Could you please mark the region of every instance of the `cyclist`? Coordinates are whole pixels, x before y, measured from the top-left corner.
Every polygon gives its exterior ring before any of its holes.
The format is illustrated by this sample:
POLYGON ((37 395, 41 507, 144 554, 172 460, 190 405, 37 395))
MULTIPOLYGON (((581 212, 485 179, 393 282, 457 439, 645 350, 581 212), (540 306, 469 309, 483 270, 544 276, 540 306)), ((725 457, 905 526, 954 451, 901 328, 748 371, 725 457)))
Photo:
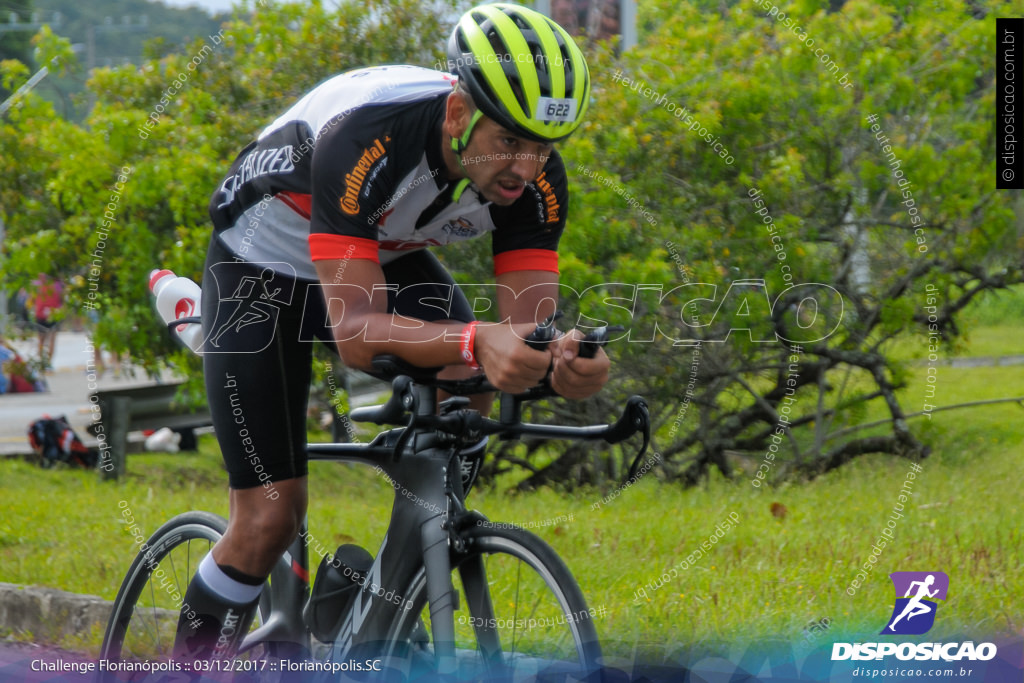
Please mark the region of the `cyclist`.
MULTIPOLYGON (((442 376, 456 379, 484 369, 495 387, 519 393, 549 375, 553 389, 567 398, 585 398, 605 384, 610 363, 602 351, 593 360, 577 356, 580 331, 574 330, 539 352, 522 341, 556 307, 559 242, 568 201, 565 167, 553 145, 577 129, 588 107, 590 80, 584 57, 568 34, 545 16, 522 6, 499 4, 474 7, 461 18, 448 41, 451 74, 412 66, 375 67, 342 74, 321 83, 270 125, 238 157, 209 205, 215 228, 203 277, 204 371, 209 404, 229 475, 230 518, 226 534, 202 562, 187 591, 174 647, 178 656, 220 657, 232 654, 252 621, 263 582, 299 529, 307 504, 305 425, 314 337, 334 343, 345 365, 366 370, 375 354, 392 353, 419 367, 445 366, 442 376), (492 238, 500 324, 477 324, 466 297, 427 248, 489 234, 492 238)), ((460 453, 465 462, 479 464, 484 442, 460 453)))

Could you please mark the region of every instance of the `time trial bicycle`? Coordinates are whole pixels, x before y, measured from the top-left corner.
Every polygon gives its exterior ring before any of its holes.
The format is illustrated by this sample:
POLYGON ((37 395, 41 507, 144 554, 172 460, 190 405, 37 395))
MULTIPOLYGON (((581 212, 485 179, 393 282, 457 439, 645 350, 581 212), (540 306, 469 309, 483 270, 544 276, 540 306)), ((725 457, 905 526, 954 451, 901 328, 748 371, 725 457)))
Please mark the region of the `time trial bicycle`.
MULTIPOLYGON (((310 590, 306 525, 275 566, 262 593, 256 621, 233 660, 178 662, 175 666, 184 673, 251 672, 258 680, 295 679, 295 673, 356 674, 411 680, 443 673, 457 680, 532 680, 548 674, 586 677, 601 669, 601 651, 592 611, 566 564, 541 538, 515 525, 494 523, 466 506, 458 451, 490 434, 503 439, 531 436, 553 439, 588 439, 619 443, 640 432, 645 438, 631 470, 642 460, 650 439, 649 410, 641 397, 630 397, 616 423, 591 426, 564 426, 523 423, 523 403, 556 395, 546 382, 522 394, 501 394, 498 421, 467 408, 469 394, 495 391, 483 375, 463 380, 438 380, 437 368, 423 369, 388 355, 374 358, 372 375, 391 381, 393 393, 384 405, 353 409, 351 420, 402 426, 382 432, 369 442, 308 444, 309 459, 363 463, 378 468, 391 480, 395 493, 390 523, 375 557, 357 546, 345 545, 323 559, 310 590), (438 404, 438 389, 453 396, 438 404)), ((99 656, 108 663, 108 680, 141 680, 151 673, 141 662, 168 661, 183 596, 199 562, 226 531, 227 521, 209 512, 189 511, 170 519, 149 538, 129 569, 117 595, 99 656)), ((581 341, 581 356, 591 356, 607 341, 608 329, 600 328, 581 341)), ((552 319, 546 320, 526 341, 540 349, 557 335, 552 319)))

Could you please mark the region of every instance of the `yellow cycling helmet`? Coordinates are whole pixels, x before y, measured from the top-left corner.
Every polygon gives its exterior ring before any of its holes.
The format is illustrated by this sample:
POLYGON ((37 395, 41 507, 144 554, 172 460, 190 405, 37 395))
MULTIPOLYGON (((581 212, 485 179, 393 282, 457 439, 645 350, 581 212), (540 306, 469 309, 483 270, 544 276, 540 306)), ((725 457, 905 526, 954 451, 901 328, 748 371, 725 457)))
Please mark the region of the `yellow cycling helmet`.
MULTIPOLYGON (((565 139, 579 126, 588 108, 591 84, 589 73, 584 56, 569 34, 551 19, 529 8, 512 4, 501 3, 477 6, 463 14, 448 42, 449 66, 480 112, 518 135, 537 142, 548 143, 565 139)), ((464 147, 479 115, 476 115, 460 141, 464 147)))

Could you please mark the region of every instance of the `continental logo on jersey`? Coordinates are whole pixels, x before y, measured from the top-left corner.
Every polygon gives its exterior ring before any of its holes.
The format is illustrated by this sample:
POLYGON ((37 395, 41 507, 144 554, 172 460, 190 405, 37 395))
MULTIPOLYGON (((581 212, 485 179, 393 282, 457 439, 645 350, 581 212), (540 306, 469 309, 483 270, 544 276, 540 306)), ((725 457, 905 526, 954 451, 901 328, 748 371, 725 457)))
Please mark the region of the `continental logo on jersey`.
MULTIPOLYGON (((345 175, 346 191, 340 202, 341 209, 348 215, 356 215, 359 211, 358 198, 367 173, 377 160, 384 156, 386 152, 384 145, 379 138, 374 140, 373 144, 364 150, 358 162, 349 173, 345 175)), ((383 141, 389 142, 391 138, 386 136, 383 141)))
POLYGON ((560 208, 552 186, 545 178, 546 172, 544 172, 536 179, 535 184, 542 194, 546 212, 545 223, 558 223, 558 209, 560 208))

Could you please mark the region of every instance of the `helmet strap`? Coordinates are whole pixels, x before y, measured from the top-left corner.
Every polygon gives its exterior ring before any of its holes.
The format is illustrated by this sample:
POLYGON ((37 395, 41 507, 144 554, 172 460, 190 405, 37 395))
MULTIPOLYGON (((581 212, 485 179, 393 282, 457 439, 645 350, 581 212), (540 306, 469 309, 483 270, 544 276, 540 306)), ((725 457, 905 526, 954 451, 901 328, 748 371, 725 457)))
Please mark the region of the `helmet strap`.
POLYGON ((481 110, 477 109, 472 115, 469 123, 466 129, 460 138, 452 137, 451 142, 452 149, 458 157, 464 152, 469 142, 472 131, 476 124, 483 115, 481 110))
MULTIPOLYGON (((477 109, 473 114, 467 127, 462 136, 458 138, 451 137, 451 147, 455 155, 460 168, 463 172, 468 174, 462 161, 461 157, 468 145, 472 131, 476 124, 483 115, 481 110, 477 109)), ((461 195, 471 182, 468 177, 460 180, 453 191, 452 198, 453 202, 458 202, 461 195)))

